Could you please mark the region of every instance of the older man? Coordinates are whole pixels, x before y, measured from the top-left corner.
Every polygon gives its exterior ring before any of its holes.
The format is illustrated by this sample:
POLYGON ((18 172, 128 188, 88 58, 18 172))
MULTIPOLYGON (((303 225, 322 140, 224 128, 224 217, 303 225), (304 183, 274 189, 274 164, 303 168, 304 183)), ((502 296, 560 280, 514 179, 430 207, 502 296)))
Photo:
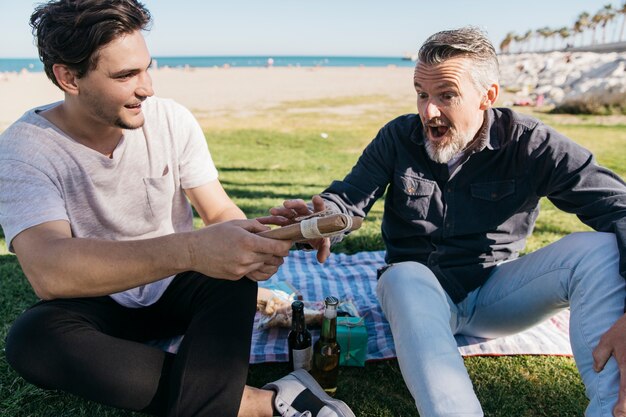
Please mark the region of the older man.
MULTIPOLYGON (((316 212, 325 208, 363 217, 386 190, 382 230, 388 264, 381 272, 377 295, 391 327, 402 373, 421 416, 483 416, 482 411, 455 342, 454 333, 491 338, 519 332, 568 307, 571 311, 570 337, 574 355, 590 401, 586 415, 590 417, 626 415, 626 318, 624 314, 626 263, 626 185, 617 175, 596 164, 591 153, 536 119, 494 106, 499 94, 498 65, 495 49, 483 33, 473 27, 435 33, 421 46, 414 75, 418 114, 403 115, 384 126, 343 181, 334 181, 311 205, 316 212), (533 253, 518 258, 535 223, 541 197, 546 197, 562 210, 573 213, 597 232, 575 233, 533 253)), ((271 210, 274 223, 285 224, 310 211, 303 200, 293 200, 271 210)), ((314 241, 321 262, 329 255, 329 240, 314 241)))

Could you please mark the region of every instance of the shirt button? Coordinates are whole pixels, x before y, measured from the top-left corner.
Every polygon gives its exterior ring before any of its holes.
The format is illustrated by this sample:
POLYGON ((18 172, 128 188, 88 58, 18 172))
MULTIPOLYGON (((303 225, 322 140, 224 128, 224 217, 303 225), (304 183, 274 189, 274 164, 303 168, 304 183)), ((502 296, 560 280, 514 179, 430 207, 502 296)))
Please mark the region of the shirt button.
POLYGON ((448 187, 447 190, 448 193, 451 193, 452 192, 452 188, 450 187, 448 187))
POLYGON ((498 197, 498 194, 496 193, 491 193, 491 198, 495 199, 496 198, 498 197))

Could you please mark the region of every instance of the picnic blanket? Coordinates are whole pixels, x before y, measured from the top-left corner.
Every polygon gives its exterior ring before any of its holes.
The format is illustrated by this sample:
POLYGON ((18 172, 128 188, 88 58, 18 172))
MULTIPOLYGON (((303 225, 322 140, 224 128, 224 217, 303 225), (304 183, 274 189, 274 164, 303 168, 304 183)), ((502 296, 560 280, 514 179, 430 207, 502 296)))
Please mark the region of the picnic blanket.
MULTIPOLYGON (((353 255, 333 254, 323 265, 317 262, 315 252, 293 251, 279 270, 270 280, 260 283, 260 287, 270 287, 281 281, 286 281, 301 293, 305 301, 321 301, 328 295, 336 296, 341 300, 352 300, 365 322, 368 335, 368 347, 367 360, 375 360, 388 359, 396 357, 393 340, 389 324, 384 316, 375 294, 377 269, 384 265, 384 251, 362 252, 353 255)), ((568 333, 569 319, 569 310, 565 310, 535 327, 514 335, 490 340, 457 334, 456 338, 460 353, 465 356, 488 356, 524 354, 533 355, 549 355, 572 356, 568 333)), ((260 313, 257 312, 252 340, 250 363, 279 362, 288 362, 287 339, 289 329, 281 328, 259 329, 260 313)), ((182 338, 178 337, 167 341, 161 341, 154 343, 166 351, 175 352, 182 338)), ((319 336, 319 329, 309 329, 315 341, 319 336)))
MULTIPOLYGON (((301 293, 305 301, 321 301, 328 295, 333 295, 342 300, 352 299, 365 321, 368 337, 368 349, 367 360, 378 360, 396 357, 390 327, 383 314, 375 294, 377 269, 384 264, 384 251, 362 252, 352 255, 332 254, 324 264, 318 264, 314 252, 293 251, 276 274, 266 282, 260 283, 261 287, 270 287, 273 282, 286 281, 301 293)), ((572 356, 568 334, 569 310, 565 310, 548 320, 530 329, 515 335, 490 340, 465 336, 456 336, 460 352, 463 356, 482 355, 495 355, 538 354, 572 356)), ((288 329, 276 328, 261 330, 257 329, 260 313, 256 314, 251 353, 251 363, 288 361, 287 342, 288 329)), ((319 329, 310 329, 314 341, 319 337, 319 329)))

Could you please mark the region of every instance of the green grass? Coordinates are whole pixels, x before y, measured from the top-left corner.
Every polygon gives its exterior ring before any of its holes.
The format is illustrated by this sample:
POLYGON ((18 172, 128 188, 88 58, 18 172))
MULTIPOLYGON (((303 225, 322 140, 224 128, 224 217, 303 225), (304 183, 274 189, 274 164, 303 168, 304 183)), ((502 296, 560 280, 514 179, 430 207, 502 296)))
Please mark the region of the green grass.
MULTIPOLYGON (((220 171, 221 180, 228 193, 250 217, 265 215, 268 209, 289 198, 308 198, 321 190, 334 179, 343 177, 357 159, 361 151, 382 125, 395 116, 412 111, 410 104, 386 101, 379 96, 335 100, 295 102, 240 119, 230 115, 218 120, 203 121, 212 155, 220 171), (329 134, 327 140, 321 137, 321 132, 329 134)), ((549 417, 582 416, 587 401, 572 358, 529 356, 508 357, 473 357, 464 359, 487 416, 544 416, 549 417)), ((9 368, 4 357, 4 338, 13 320, 35 300, 16 259, 5 250, 0 259, 0 416, 110 416, 114 417, 139 415, 102 406, 67 394, 39 389, 27 383, 9 368)), ((349 403, 359 417, 414 417, 418 415, 411 397, 404 384, 396 360, 369 363, 363 368, 341 368, 338 397, 349 403)), ((603 125, 596 116, 561 117, 549 114, 537 115, 595 153, 598 161, 624 177, 626 173, 626 124, 603 125)), ((529 240, 527 250, 533 250, 574 231, 588 229, 573 216, 562 213, 544 200, 535 233, 529 240)), ((362 228, 333 250, 350 253, 384 248, 379 231, 383 206, 378 202, 362 228)), ((285 374, 285 364, 251 365, 248 384, 260 386, 285 374)))

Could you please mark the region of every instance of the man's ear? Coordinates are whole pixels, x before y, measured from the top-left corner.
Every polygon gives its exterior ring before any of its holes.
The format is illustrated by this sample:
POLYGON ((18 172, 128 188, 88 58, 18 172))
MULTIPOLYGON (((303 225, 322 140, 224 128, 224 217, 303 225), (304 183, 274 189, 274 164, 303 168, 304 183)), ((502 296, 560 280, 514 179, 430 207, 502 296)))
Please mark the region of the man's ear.
POLYGON ((54 64, 52 68, 54 74, 58 84, 65 93, 73 95, 78 95, 78 90, 77 77, 74 71, 70 69, 70 68, 63 64, 54 64))
POLYGON ((481 104, 481 110, 485 110, 491 107, 493 107, 499 95, 499 83, 495 83, 490 86, 485 95, 481 104))

